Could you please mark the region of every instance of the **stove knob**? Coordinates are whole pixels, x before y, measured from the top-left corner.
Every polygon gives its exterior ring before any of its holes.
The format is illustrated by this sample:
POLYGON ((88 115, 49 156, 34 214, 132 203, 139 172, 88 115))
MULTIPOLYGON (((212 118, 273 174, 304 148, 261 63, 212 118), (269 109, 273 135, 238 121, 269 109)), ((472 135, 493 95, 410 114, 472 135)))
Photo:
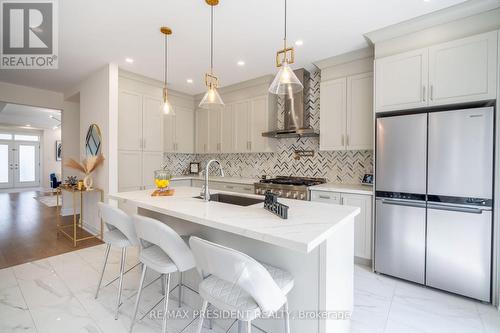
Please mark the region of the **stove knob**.
POLYGON ((304 200, 305 198, 305 194, 304 193, 300 193, 299 198, 300 200, 304 200))
POLYGON ((256 194, 262 194, 263 192, 263 190, 261 189, 256 189, 256 194))
POLYGON ((294 192, 292 197, 294 198, 292 199, 297 199, 298 195, 298 193, 296 192, 294 192))

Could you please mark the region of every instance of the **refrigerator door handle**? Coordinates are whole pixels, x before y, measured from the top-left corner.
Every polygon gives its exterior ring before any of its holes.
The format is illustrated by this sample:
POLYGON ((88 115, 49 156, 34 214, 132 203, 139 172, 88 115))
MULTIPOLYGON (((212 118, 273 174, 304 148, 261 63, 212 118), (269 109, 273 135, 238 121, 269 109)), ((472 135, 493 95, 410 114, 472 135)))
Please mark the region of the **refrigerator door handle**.
POLYGON ((382 203, 384 204, 402 206, 412 207, 421 208, 426 208, 426 204, 425 202, 417 201, 401 200, 393 199, 381 199, 382 203))
POLYGON ((426 206, 430 209, 442 210, 466 213, 478 214, 482 214, 485 209, 479 208, 466 207, 447 205, 446 205, 430 203, 426 206))

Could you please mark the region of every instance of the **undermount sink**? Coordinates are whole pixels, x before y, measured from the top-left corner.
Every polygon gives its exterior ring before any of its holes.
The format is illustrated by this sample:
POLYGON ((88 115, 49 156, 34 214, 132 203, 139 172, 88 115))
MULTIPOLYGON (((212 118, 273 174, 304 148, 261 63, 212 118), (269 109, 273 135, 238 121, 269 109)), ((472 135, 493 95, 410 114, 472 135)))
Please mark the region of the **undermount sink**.
MULTIPOLYGON (((213 201, 223 203, 236 205, 243 206, 248 206, 264 202, 264 200, 260 199, 241 196, 232 195, 228 194, 218 193, 216 194, 211 194, 210 197, 210 201, 213 201)), ((200 196, 197 196, 193 198, 202 199, 204 199, 200 196)))

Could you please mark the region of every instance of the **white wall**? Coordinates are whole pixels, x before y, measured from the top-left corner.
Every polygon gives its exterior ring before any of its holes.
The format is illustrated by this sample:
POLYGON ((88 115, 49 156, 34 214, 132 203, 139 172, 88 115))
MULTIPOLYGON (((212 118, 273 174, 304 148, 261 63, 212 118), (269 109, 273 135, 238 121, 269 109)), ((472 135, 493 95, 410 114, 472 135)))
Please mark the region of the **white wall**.
POLYGON ((56 161, 56 155, 55 146, 56 140, 61 140, 61 129, 59 128, 55 130, 51 129, 47 129, 43 131, 41 155, 41 165, 42 169, 41 176, 41 186, 46 189, 50 188, 49 176, 51 173, 55 173, 60 181, 61 177, 61 161, 56 161))
MULTIPOLYGON (((80 159, 80 114, 79 103, 73 102, 64 102, 64 110, 62 114, 62 128, 61 132, 62 150, 62 178, 63 182, 68 176, 73 176, 82 177, 76 170, 64 166, 64 162, 71 158, 78 160, 80 159)), ((61 214, 66 215, 72 214, 72 199, 70 193, 63 192, 63 200, 61 214)))
MULTIPOLYGON (((93 174, 94 186, 103 189, 105 193, 113 192, 117 191, 117 143, 118 87, 118 67, 114 64, 108 64, 91 75, 79 85, 78 89, 80 96, 80 113, 79 146, 81 158, 85 157, 85 139, 88 128, 92 124, 97 124, 100 128, 102 136, 102 152, 105 158, 104 164, 93 174)), ((84 202, 84 219, 85 227, 91 231, 95 232, 99 230, 100 226, 100 221, 97 214, 96 204, 99 199, 98 193, 90 194, 90 192, 84 202)))

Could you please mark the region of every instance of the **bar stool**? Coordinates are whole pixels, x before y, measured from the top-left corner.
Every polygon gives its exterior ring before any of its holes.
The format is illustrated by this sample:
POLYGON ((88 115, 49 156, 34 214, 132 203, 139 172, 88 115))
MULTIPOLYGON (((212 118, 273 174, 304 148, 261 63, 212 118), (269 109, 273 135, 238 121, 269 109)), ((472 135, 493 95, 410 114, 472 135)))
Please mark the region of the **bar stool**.
POLYGON ((198 324, 197 333, 201 332, 204 317, 209 303, 219 309, 236 313, 240 331, 242 321, 246 324, 247 333, 251 333, 252 319, 269 316, 275 313, 283 307, 285 315, 285 332, 290 333, 288 306, 286 294, 293 288, 294 280, 291 274, 283 270, 270 265, 260 263, 243 253, 193 236, 189 242, 196 261, 196 266, 203 280, 199 286, 199 293, 203 299, 203 303, 198 324))
POLYGON ((145 216, 134 215, 133 219, 141 248, 139 259, 143 266, 141 278, 130 328, 131 333, 136 319, 145 277, 147 269, 150 268, 161 274, 163 282, 166 286, 164 294, 164 315, 162 327, 162 332, 166 333, 167 323, 167 316, 170 287, 170 274, 176 272, 185 272, 195 267, 195 262, 191 251, 188 246, 180 236, 171 228, 167 225, 157 220, 145 216))
POLYGON ((107 244, 106 248, 104 261, 97 288, 95 296, 96 300, 100 290, 110 250, 111 246, 115 246, 121 248, 120 275, 116 278, 109 282, 106 286, 119 279, 119 284, 115 315, 115 321, 118 317, 119 307, 121 303, 121 298, 123 282, 123 276, 132 269, 136 267, 138 264, 132 267, 125 272, 124 270, 125 266, 126 252, 128 247, 135 246, 139 244, 135 231, 131 217, 121 210, 108 204, 102 202, 98 202, 98 207, 99 213, 109 230, 103 234, 103 241, 107 244))

